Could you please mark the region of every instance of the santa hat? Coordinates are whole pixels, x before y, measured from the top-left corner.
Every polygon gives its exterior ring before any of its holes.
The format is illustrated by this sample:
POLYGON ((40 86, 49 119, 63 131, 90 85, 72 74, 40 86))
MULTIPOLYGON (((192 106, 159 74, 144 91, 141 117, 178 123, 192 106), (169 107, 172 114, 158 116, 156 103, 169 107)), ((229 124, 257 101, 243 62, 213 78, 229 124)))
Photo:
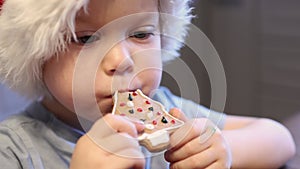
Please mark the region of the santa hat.
MULTIPOLYGON (((81 9, 87 7, 89 0, 0 0, 0 80, 6 84, 12 89, 29 98, 34 99, 48 93, 43 84, 42 77, 42 67, 45 61, 66 49, 68 41, 74 34, 75 17, 77 12, 81 9)), ((170 22, 164 22, 163 29, 169 37, 162 37, 162 48, 169 52, 163 55, 163 61, 171 60, 179 55, 178 50, 182 47, 182 43, 187 33, 188 26, 191 20, 191 9, 189 6, 190 0, 158 0, 160 5, 160 12, 167 13, 180 19, 179 20, 170 22)))

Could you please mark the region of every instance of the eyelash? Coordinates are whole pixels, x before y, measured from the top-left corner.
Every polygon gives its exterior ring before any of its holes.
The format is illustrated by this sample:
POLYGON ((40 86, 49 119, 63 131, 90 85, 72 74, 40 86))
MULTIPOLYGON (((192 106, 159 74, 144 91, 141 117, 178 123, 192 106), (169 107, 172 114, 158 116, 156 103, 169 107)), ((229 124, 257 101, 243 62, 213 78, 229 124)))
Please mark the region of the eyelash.
POLYGON ((71 40, 73 41, 71 42, 76 43, 81 45, 90 44, 96 41, 100 40, 100 37, 95 35, 83 35, 85 36, 81 36, 77 37, 77 41, 74 39, 71 40))
MULTIPOLYGON (((101 39, 100 38, 100 37, 96 35, 83 35, 85 36, 81 36, 77 37, 77 40, 73 39, 72 40, 73 43, 76 43, 80 45, 84 45, 93 43, 101 39)), ((129 36, 129 38, 133 38, 138 40, 139 41, 143 41, 149 39, 150 37, 156 35, 152 32, 137 32, 133 33, 133 34, 129 36)))
POLYGON ((154 36, 154 33, 150 32, 135 32, 134 34, 129 36, 130 38, 134 38, 140 40, 146 40, 147 39, 151 37, 149 36, 154 36))

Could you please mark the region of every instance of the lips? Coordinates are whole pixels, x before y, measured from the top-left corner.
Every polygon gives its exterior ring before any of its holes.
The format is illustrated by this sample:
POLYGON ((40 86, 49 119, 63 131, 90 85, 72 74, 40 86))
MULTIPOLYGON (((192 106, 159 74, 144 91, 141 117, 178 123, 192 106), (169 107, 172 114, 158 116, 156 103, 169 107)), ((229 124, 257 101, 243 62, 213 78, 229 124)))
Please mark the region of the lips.
POLYGON ((133 92, 137 90, 138 89, 120 89, 117 91, 121 93, 128 92, 133 92))
MULTIPOLYGON (((120 89, 115 91, 118 91, 120 93, 129 92, 133 92, 137 90, 138 89, 120 89)), ((111 93, 113 94, 104 95, 103 99, 104 98, 107 99, 112 98, 115 92, 111 93)))
POLYGON ((107 98, 106 99, 112 98, 112 95, 108 95, 103 98, 107 98))

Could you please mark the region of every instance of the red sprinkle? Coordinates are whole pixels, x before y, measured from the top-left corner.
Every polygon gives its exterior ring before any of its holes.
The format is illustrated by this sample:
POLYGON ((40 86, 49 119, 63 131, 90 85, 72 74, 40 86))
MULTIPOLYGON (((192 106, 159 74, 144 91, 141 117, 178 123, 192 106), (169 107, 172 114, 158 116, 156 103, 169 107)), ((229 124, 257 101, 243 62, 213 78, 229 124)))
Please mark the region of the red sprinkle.
POLYGON ((162 114, 159 112, 157 112, 157 115, 160 116, 162 114))
POLYGON ((124 103, 120 103, 120 106, 123 107, 127 104, 124 103))
POLYGON ((150 101, 146 100, 145 103, 147 104, 151 104, 150 101))
POLYGON ((172 121, 171 119, 171 123, 174 124, 177 122, 173 119, 172 121))
POLYGON ((137 111, 139 112, 143 112, 143 109, 142 108, 138 108, 137 111))
POLYGON ((132 93, 133 96, 137 96, 137 93, 135 92, 132 93))
POLYGON ((126 116, 126 114, 120 114, 120 116, 126 116))
POLYGON ((153 120, 152 123, 153 125, 157 125, 157 121, 155 120, 153 120))

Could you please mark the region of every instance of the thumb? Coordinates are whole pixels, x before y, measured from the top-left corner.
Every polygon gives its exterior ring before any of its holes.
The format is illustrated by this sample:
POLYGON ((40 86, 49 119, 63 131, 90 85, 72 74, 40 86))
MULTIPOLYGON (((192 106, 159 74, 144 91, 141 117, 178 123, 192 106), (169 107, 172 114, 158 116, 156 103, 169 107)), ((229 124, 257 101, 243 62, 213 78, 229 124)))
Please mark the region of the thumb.
POLYGON ((188 119, 182 111, 178 108, 172 108, 169 112, 169 114, 180 120, 184 121, 184 122, 188 121, 188 119))

